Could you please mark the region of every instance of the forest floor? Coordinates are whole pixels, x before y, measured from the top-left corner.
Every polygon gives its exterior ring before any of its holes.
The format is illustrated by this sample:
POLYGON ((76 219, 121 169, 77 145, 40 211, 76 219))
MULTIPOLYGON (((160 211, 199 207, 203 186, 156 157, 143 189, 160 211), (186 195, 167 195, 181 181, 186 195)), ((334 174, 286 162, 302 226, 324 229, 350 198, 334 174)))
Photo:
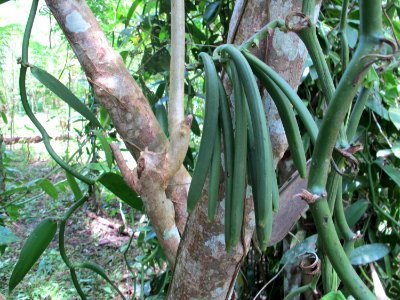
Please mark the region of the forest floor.
MULTIPOLYGON (((153 275, 153 268, 142 267, 139 254, 146 253, 146 247, 152 248, 142 241, 141 248, 137 248, 137 241, 141 232, 147 232, 149 226, 147 220, 139 215, 132 216, 128 207, 120 205, 120 201, 111 194, 97 188, 95 195, 68 220, 65 236, 66 250, 70 260, 77 263, 87 261, 94 262, 103 267, 109 277, 125 295, 129 299, 134 295, 144 295, 149 292, 150 287, 149 276, 153 275), (124 259, 124 253, 131 235, 133 235, 133 242, 126 254, 129 263, 133 272, 128 269, 124 259), (134 217, 134 227, 130 225, 134 217)), ((18 257, 23 244, 36 225, 46 217, 61 217, 74 202, 74 197, 67 184, 59 184, 65 182, 65 176, 63 170, 59 169, 48 178, 56 187, 59 193, 57 199, 52 198, 41 190, 36 188, 24 195, 13 195, 13 198, 20 197, 30 199, 36 195, 40 195, 38 198, 22 205, 9 205, 5 207, 8 202, 0 202, 0 216, 5 222, 5 226, 9 229, 18 237, 18 241, 9 245, 0 257, 0 299, 8 293, 8 281, 18 257)), ((77 293, 70 279, 69 271, 60 256, 58 249, 58 233, 50 245, 33 268, 7 299, 77 299, 77 293)), ((5 165, 13 174, 13 180, 25 183, 44 176, 58 166, 39 150, 40 155, 34 151, 30 152, 28 160, 26 149, 22 148, 8 151, 8 159, 5 165)), ((89 299, 121 299, 107 282, 94 273, 84 270, 78 270, 78 276, 83 289, 89 299)))

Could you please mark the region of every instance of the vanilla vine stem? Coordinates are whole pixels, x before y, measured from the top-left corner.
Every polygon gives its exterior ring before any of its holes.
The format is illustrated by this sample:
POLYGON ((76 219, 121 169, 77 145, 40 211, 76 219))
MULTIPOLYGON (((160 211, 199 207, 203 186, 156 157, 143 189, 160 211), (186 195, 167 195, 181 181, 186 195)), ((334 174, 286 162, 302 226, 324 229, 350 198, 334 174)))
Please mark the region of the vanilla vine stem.
POLYGON ((381 46, 384 41, 382 31, 381 0, 360 0, 360 38, 358 46, 348 67, 342 77, 338 85, 326 112, 320 128, 312 158, 308 183, 308 190, 313 196, 314 201, 309 203, 311 212, 320 238, 324 245, 324 249, 339 277, 353 296, 358 299, 376 299, 374 295, 367 287, 353 268, 338 238, 327 201, 325 188, 329 171, 330 160, 341 126, 332 126, 344 122, 346 114, 367 70, 377 59, 381 46))

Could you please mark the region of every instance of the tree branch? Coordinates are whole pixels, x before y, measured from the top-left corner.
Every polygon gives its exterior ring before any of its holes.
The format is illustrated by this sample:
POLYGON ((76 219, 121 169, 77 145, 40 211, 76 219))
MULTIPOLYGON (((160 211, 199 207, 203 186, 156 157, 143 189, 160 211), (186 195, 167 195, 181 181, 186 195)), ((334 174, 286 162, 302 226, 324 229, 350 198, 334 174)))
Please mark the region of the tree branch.
POLYGON ((171 2, 171 50, 170 73, 170 87, 168 113, 168 124, 170 136, 170 145, 168 157, 173 159, 169 159, 168 168, 168 175, 172 177, 179 169, 185 157, 189 143, 190 129, 192 118, 184 118, 184 93, 185 51, 185 0, 176 0, 171 2))

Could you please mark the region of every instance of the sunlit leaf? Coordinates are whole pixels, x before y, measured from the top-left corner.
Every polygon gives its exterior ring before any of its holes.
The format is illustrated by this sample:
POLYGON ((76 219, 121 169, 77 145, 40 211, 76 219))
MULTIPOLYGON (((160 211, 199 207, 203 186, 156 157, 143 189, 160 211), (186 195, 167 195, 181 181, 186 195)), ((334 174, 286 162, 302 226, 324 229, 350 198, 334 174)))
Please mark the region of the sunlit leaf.
POLYGON ((1 114, 2 119, 5 124, 8 124, 8 120, 6 114, 2 111, 0 112, 1 114))

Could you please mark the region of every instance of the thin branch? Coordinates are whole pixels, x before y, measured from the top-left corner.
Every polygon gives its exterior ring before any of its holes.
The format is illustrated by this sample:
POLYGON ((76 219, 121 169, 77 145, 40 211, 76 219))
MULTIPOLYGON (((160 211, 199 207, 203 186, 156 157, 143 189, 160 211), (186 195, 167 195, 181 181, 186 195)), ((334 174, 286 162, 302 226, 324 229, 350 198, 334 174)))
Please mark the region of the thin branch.
POLYGON ((171 51, 170 74, 170 88, 168 114, 168 127, 170 135, 170 146, 168 156, 168 172, 167 176, 172 177, 179 169, 185 157, 189 143, 190 128, 192 116, 184 117, 184 83, 185 61, 185 0, 176 0, 171 2, 171 51))

